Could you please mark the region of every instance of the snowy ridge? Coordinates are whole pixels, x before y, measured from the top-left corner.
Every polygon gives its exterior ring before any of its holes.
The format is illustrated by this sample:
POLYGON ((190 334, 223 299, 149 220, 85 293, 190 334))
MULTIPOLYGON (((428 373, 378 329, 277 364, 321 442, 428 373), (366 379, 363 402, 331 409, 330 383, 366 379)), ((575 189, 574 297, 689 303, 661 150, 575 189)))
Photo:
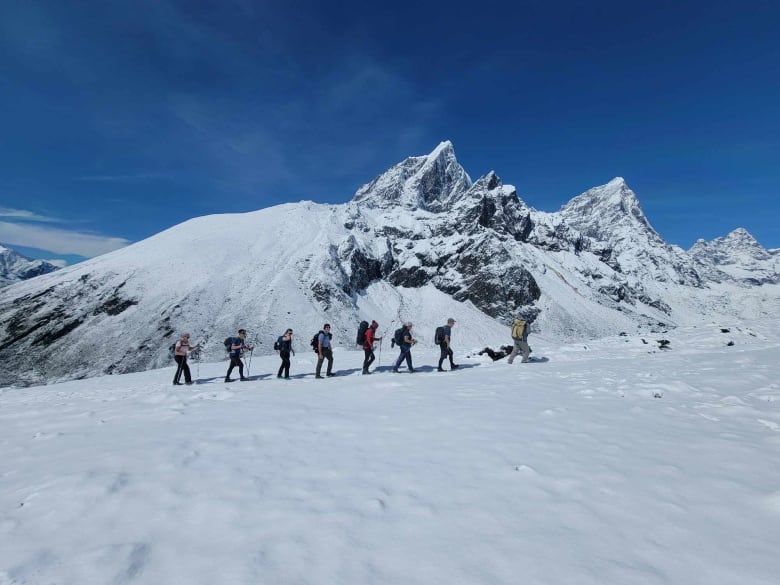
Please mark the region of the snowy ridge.
POLYGON ((216 215, 192 219, 124 249, 0 290, 0 385, 36 383, 150 369, 168 364, 167 346, 188 330, 196 342, 207 340, 204 360, 225 358, 221 340, 241 327, 248 329, 257 355, 271 354, 273 341, 287 326, 295 329, 300 347, 327 321, 333 325, 336 347, 351 348, 360 319, 376 319, 386 335, 404 320, 412 320, 422 343, 431 343, 435 327, 452 315, 476 346, 505 344, 507 323, 518 313, 533 321, 532 331, 554 341, 586 340, 627 332, 652 332, 723 317, 758 318, 779 312, 778 261, 743 231, 716 246, 732 254, 690 254, 663 241, 642 213, 635 195, 621 178, 581 194, 556 213, 538 212, 517 197, 516 190, 491 172, 472 182, 455 157, 451 142, 443 142, 430 155, 406 159, 358 190, 353 199, 342 205, 291 203, 249 213, 216 215), (760 279, 742 278, 737 271, 762 275, 760 279))

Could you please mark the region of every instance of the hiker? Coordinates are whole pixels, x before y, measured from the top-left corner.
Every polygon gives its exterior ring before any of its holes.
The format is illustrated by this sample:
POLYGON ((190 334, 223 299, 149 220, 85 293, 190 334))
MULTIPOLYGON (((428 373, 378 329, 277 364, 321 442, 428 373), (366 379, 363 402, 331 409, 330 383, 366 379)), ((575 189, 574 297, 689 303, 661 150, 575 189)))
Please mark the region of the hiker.
POLYGON ((280 358, 281 358, 282 362, 278 371, 277 378, 290 379, 289 371, 290 369, 290 357, 292 350, 292 345, 293 329, 287 329, 283 335, 277 340, 280 358))
POLYGON ((246 349, 252 351, 254 347, 247 346, 245 342, 246 336, 246 329, 238 329, 238 337, 231 338, 231 342, 229 354, 230 356, 230 363, 224 382, 232 382, 230 375, 234 367, 238 367, 240 379, 240 381, 246 381, 249 379, 243 376, 243 363, 241 359, 241 352, 246 349))
POLYGON ((321 372, 322 365, 324 360, 327 359, 328 361, 326 376, 330 377, 334 375, 332 372, 333 358, 331 343, 332 336, 330 324, 326 323, 318 335, 317 340, 317 350, 318 358, 315 379, 322 379, 321 372))
POLYGON ((177 364, 177 369, 173 381, 173 385, 181 385, 180 380, 183 372, 186 384, 191 386, 192 382, 190 369, 187 363, 187 357, 189 352, 199 350, 199 345, 192 347, 189 345, 190 337, 190 333, 184 333, 179 341, 175 344, 174 353, 174 358, 177 364))
POLYGON ((382 337, 375 337, 378 324, 375 320, 372 320, 371 324, 366 330, 363 345, 365 356, 362 370, 362 374, 370 374, 368 368, 375 360, 375 355, 373 349, 373 344, 377 341, 382 342, 382 337))
POLYGON ((516 356, 520 353, 522 353, 522 358, 521 363, 527 363, 529 360, 530 348, 527 342, 529 327, 527 321, 520 316, 518 316, 514 321, 511 332, 514 345, 513 349, 508 358, 508 363, 512 364, 516 356))
POLYGON ((417 343, 417 340, 412 337, 411 329, 413 328, 413 322, 406 322, 401 329, 397 330, 395 342, 400 346, 400 354, 394 366, 393 371, 395 373, 399 373, 399 367, 405 359, 410 373, 415 372, 412 364, 411 347, 417 343))
POLYGON ((451 369, 455 369, 459 366, 453 362, 453 351, 451 347, 451 328, 455 325, 455 321, 453 318, 449 318, 446 325, 440 327, 437 332, 438 336, 438 342, 441 352, 438 364, 438 372, 444 372, 442 365, 445 359, 449 358, 451 369))

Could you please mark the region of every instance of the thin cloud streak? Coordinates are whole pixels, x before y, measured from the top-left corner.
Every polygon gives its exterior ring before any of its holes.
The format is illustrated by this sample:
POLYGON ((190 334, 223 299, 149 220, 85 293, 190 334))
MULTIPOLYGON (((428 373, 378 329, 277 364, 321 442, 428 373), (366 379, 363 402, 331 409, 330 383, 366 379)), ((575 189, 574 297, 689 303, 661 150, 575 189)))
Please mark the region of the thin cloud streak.
POLYGON ((9 218, 24 221, 42 222, 53 223, 61 222, 63 220, 40 215, 32 211, 1 207, 0 208, 0 217, 5 218, 9 218))
POLYGON ((59 254, 73 254, 90 258, 116 250, 128 245, 130 241, 122 238, 110 237, 55 228, 51 228, 35 225, 20 224, 0 221, 0 240, 11 245, 31 247, 59 254))

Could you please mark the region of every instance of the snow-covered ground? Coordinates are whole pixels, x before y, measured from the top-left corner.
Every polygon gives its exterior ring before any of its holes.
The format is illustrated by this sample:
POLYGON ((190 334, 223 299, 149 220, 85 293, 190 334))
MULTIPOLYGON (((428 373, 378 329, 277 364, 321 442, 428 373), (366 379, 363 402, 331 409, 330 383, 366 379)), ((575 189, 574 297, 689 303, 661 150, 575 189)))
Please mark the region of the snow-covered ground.
POLYGON ((415 375, 385 372, 396 352, 383 348, 380 371, 370 377, 358 375, 362 353, 338 350, 334 358, 339 377, 313 380, 313 353, 301 349, 293 360, 292 381, 276 380, 277 358, 253 357, 249 382, 224 384, 225 362, 192 364, 198 385, 172 387, 173 368, 36 387, 0 389, 0 584, 356 584, 638 584, 775 585, 780 576, 780 332, 780 320, 762 323, 722 324, 677 329, 666 335, 670 349, 661 351, 656 337, 618 337, 560 347, 531 337, 534 355, 550 361, 526 364, 486 361, 461 349, 454 331, 458 372, 436 373, 434 348, 415 348, 415 375))

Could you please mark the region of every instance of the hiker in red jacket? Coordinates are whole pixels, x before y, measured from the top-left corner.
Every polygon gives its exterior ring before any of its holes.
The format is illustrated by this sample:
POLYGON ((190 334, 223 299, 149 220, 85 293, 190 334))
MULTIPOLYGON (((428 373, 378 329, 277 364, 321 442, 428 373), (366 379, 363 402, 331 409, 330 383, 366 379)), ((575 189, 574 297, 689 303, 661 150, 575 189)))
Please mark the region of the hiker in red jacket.
POLYGON ((378 323, 373 319, 365 334, 365 339, 363 346, 365 356, 363 364, 362 374, 371 374, 368 370, 369 366, 375 361, 375 355, 373 349, 373 345, 375 341, 381 342, 382 338, 380 337, 375 337, 378 323))

